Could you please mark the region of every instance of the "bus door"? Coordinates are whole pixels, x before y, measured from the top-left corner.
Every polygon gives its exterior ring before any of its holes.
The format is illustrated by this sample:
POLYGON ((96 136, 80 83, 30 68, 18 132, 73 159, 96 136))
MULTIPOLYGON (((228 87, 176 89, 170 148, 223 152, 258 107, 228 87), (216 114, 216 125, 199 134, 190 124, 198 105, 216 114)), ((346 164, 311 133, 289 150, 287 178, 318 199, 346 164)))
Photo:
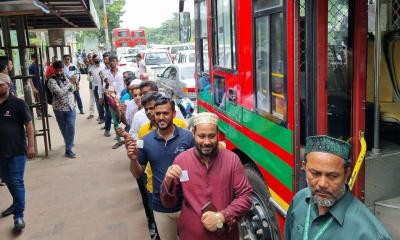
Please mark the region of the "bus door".
MULTIPOLYGON (((364 125, 365 75, 365 60, 361 60, 361 49, 366 46, 366 21, 358 21, 366 4, 361 1, 339 0, 315 0, 311 1, 300 1, 299 25, 300 29, 300 57, 299 76, 301 128, 300 144, 304 145, 306 136, 322 134, 331 136, 352 143, 353 147, 353 160, 357 157, 359 150, 359 132, 364 129, 364 125)), ((363 179, 362 175, 359 179, 363 179)))

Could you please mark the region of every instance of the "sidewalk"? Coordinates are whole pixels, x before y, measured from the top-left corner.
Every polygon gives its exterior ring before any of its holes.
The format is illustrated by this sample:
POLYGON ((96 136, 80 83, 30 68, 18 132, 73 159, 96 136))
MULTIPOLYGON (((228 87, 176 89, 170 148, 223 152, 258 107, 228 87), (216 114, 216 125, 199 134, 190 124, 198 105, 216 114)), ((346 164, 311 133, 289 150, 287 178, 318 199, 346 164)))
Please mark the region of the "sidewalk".
MULTIPOLYGON (((88 86, 85 76, 83 76, 80 92, 84 102, 85 115, 77 114, 75 145, 73 150, 79 156, 75 159, 64 158, 64 147, 61 135, 54 117, 49 118, 51 127, 52 147, 48 158, 36 158, 27 162, 25 175, 26 193, 26 204, 25 217, 26 227, 20 235, 13 235, 11 231, 13 226, 13 217, 0 218, 0 240, 14 239, 43 240, 47 239, 84 240, 90 240, 149 239, 147 223, 136 182, 129 171, 129 161, 126 156, 125 148, 121 147, 116 150, 112 149, 114 135, 108 138, 103 136, 103 132, 95 119, 87 120, 89 100, 88 86)), ((12 200, 6 187, 0 187, 0 211, 4 210, 11 204, 12 200)), ((43 147, 39 147, 39 152, 44 155, 43 147)), ((42 142, 42 138, 38 138, 38 144, 42 142)), ((51 109, 50 114, 54 116, 51 109)))

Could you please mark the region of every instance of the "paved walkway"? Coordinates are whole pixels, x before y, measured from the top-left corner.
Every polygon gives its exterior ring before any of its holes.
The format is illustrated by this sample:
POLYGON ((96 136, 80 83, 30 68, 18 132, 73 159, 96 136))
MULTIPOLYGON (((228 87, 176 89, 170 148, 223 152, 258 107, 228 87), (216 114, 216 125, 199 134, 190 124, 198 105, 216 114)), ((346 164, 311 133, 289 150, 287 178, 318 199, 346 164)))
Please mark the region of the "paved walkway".
MULTIPOLYGON (((50 118, 51 132, 53 147, 48 158, 38 157, 32 160, 28 161, 25 174, 26 191, 26 200, 25 221, 27 226, 20 235, 12 235, 13 217, 0 218, 0 240, 15 239, 43 240, 47 239, 84 240, 102 240, 149 239, 147 223, 141 201, 140 194, 135 181, 129 171, 129 162, 126 157, 124 146, 116 150, 111 149, 114 136, 106 138, 95 119, 87 120, 88 114, 82 115, 78 114, 75 146, 74 150, 79 157, 75 159, 63 158, 64 148, 63 141, 54 117, 50 118)), ((7 208, 12 202, 11 198, 6 187, 0 187, 0 210, 7 208)), ((88 113, 88 85, 84 77, 82 81, 81 92, 84 102, 85 112, 88 113)), ((44 155, 43 147, 39 147, 39 154, 44 155)), ((38 138, 38 143, 42 142, 42 138, 38 138)))

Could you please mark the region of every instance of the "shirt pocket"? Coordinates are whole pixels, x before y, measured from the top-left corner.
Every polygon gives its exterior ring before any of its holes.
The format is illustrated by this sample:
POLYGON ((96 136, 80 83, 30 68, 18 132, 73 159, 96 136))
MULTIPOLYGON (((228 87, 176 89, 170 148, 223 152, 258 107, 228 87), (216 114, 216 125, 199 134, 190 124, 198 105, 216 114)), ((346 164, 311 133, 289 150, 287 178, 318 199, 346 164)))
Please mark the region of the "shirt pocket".
POLYGON ((304 230, 304 226, 301 224, 295 221, 294 221, 292 230, 291 235, 291 240, 302 240, 303 238, 304 230))

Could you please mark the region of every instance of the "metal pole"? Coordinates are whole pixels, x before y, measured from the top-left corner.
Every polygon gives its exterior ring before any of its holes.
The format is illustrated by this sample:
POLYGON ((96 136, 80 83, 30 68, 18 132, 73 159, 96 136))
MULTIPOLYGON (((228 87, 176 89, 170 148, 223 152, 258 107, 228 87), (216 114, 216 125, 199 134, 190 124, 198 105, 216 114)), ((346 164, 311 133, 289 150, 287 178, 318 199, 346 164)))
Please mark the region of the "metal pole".
POLYGON ((104 30, 105 34, 106 48, 107 50, 111 50, 110 45, 110 41, 108 31, 108 20, 106 6, 106 0, 103 0, 103 4, 104 20, 104 30))
POLYGON ((381 18, 380 11, 380 0, 376 0, 376 9, 375 42, 374 51, 375 79, 375 91, 374 96, 375 100, 374 111, 374 144, 372 150, 372 155, 380 155, 379 142, 379 138, 380 116, 380 77, 381 55, 381 35, 380 16, 381 18))

